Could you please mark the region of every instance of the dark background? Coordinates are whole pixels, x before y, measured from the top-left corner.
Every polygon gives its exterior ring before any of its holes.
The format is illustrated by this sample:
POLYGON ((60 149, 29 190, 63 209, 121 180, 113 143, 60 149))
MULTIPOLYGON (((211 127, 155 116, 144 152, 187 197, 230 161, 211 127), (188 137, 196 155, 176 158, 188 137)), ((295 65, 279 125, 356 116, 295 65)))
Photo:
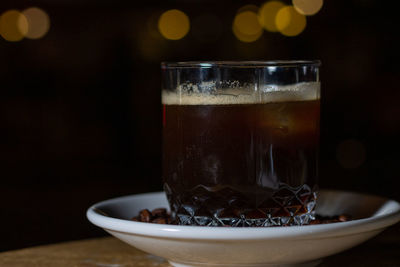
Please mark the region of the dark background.
POLYGON ((0 37, 0 227, 0 251, 41 244, 106 235, 86 220, 85 211, 93 203, 112 197, 162 189, 160 152, 161 145, 160 62, 166 60, 262 60, 285 59, 320 59, 323 64, 321 72, 322 88, 320 185, 324 188, 336 188, 382 195, 400 200, 400 181, 398 172, 400 161, 398 141, 400 130, 399 31, 397 26, 399 11, 387 1, 370 0, 326 1, 320 12, 308 18, 306 30, 297 37, 285 37, 277 33, 266 33, 255 43, 242 43, 236 39, 231 30, 232 21, 238 8, 246 4, 260 5, 265 1, 229 1, 193 0, 170 1, 84 0, 1 0, 0 13, 10 9, 24 9, 34 5, 46 11, 51 19, 50 31, 42 39, 8 42, 0 37), (185 12, 191 19, 206 13, 220 17, 222 33, 216 39, 208 42, 196 40, 193 27, 186 37, 178 41, 168 41, 159 36, 151 22, 163 12, 176 7, 185 12))

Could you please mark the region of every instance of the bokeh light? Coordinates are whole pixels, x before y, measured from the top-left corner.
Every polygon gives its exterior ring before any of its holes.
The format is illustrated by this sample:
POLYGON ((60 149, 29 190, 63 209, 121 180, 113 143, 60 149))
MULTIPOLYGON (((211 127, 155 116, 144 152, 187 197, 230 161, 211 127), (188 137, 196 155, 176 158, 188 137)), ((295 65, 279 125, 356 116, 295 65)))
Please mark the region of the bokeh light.
POLYGON ((22 40, 28 31, 28 22, 25 16, 20 12, 16 10, 9 10, 5 12, 0 16, 0 34, 4 39, 8 41, 15 42, 22 40))
MULTIPOLYGON (((38 39, 43 37, 49 31, 50 25, 50 20, 48 15, 45 11, 41 9, 36 7, 32 7, 25 10, 21 13, 25 16, 28 23, 28 30, 26 34, 25 35, 26 38, 33 39, 38 39)), ((18 21, 18 26, 19 28, 23 28, 23 23, 25 23, 21 20, 21 16, 18 21)))
POLYGON ((255 34, 244 34, 240 32, 235 28, 233 26, 233 32, 236 38, 241 41, 244 42, 249 43, 257 41, 262 35, 263 32, 261 31, 255 34))
POLYGON ((275 20, 277 14, 279 10, 285 6, 282 2, 278 1, 269 1, 264 4, 263 4, 259 10, 258 15, 259 23, 268 31, 272 32, 276 32, 278 31, 275 20))
POLYGON ((220 19, 220 18, 215 15, 211 14, 203 14, 193 19, 192 28, 192 32, 194 37, 198 40, 202 42, 213 42, 218 40, 221 35, 222 31, 222 23, 220 19))
POLYGON ((340 165, 344 168, 349 169, 353 169, 358 167, 362 165, 364 162, 366 158, 366 150, 364 146, 360 141, 353 139, 347 139, 340 143, 337 148, 336 155, 338 161, 340 165))
POLYGON ((260 38, 263 32, 263 30, 258 20, 257 13, 253 11, 243 11, 245 12, 238 13, 235 17, 233 23, 232 29, 234 34, 240 41, 245 42, 253 42, 260 38))
POLYGON ((176 9, 172 9, 165 12, 160 16, 158 23, 158 27, 160 32, 166 39, 173 40, 177 40, 181 39, 189 32, 190 26, 190 22, 188 17, 185 13, 181 11, 176 9))
POLYGON ((322 8, 323 4, 323 0, 293 0, 292 2, 294 7, 300 14, 307 15, 313 15, 315 14, 322 8))
POLYGON ((258 21, 256 13, 251 11, 247 11, 237 14, 237 15, 234 20, 234 26, 238 31, 243 33, 246 34, 252 35, 256 34, 262 30, 261 26, 258 21))
POLYGON ((279 32, 286 36, 294 36, 298 35, 305 29, 306 25, 306 17, 303 15, 297 12, 295 8, 292 6, 286 6, 282 8, 278 11, 278 12, 275 19, 277 30, 278 28, 279 32))

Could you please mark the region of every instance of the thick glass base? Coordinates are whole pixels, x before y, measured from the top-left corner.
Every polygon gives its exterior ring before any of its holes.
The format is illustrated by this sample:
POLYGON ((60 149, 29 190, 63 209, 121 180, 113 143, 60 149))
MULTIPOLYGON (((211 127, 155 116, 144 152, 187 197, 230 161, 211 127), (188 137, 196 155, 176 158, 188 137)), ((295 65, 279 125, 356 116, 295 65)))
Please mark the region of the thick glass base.
MULTIPOLYGON (((255 205, 250 202, 241 201, 242 205, 233 205, 234 201, 238 199, 237 197, 231 197, 231 193, 228 197, 221 198, 221 194, 215 194, 214 198, 201 196, 204 200, 198 205, 193 205, 199 203, 190 202, 182 203, 182 201, 170 201, 171 205, 177 212, 173 210, 172 214, 177 224, 182 225, 215 226, 246 227, 294 226, 306 225, 315 219, 314 214, 317 194, 316 189, 312 190, 308 185, 304 185, 297 188, 293 188, 286 185, 281 185, 280 189, 276 191, 262 203, 254 208, 248 208, 255 205), (207 204, 212 202, 214 205, 207 204)), ((199 195, 192 194, 192 198, 200 199, 199 195)), ((250 199, 248 197, 243 199, 250 199)))
POLYGON ((177 214, 177 223, 181 225, 213 226, 220 226, 243 227, 259 227, 282 226, 306 225, 315 219, 314 212, 304 214, 291 216, 279 217, 272 217, 270 216, 266 218, 253 219, 245 218, 244 216, 240 218, 224 218, 200 216, 192 216, 177 214))

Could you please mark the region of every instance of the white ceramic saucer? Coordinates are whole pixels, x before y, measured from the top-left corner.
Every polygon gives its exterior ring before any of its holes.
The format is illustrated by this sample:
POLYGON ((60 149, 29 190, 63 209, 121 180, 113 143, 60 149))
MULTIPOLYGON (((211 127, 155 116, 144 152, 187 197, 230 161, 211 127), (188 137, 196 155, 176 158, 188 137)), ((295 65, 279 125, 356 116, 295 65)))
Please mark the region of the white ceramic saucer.
POLYGON ((165 258, 174 266, 212 266, 219 267, 232 266, 237 267, 248 266, 315 266, 321 258, 343 251, 361 243, 376 235, 389 226, 396 223, 400 220, 400 203, 380 197, 356 193, 337 191, 321 191, 318 201, 317 213, 324 216, 329 216, 341 214, 349 214, 355 219, 351 221, 317 225, 263 228, 235 228, 163 225, 130 221, 129 219, 137 215, 139 211, 146 208, 151 209, 169 206, 163 192, 151 193, 121 197, 101 202, 90 207, 87 212, 87 216, 90 221, 125 242, 148 253, 165 258))

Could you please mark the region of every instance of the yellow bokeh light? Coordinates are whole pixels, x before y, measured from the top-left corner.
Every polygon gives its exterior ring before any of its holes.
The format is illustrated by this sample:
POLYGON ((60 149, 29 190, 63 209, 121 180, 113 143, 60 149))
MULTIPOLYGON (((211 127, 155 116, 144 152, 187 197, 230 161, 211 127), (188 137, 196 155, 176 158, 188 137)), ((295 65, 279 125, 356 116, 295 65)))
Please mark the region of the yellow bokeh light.
POLYGON ((11 10, 4 12, 0 17, 0 34, 5 40, 13 42, 19 41, 23 39, 26 34, 28 30, 28 23, 26 17, 20 12, 16 10, 11 10))
POLYGON ((258 21, 257 15, 255 12, 251 11, 245 11, 236 15, 235 19, 234 20, 234 27, 240 32, 245 34, 252 35, 259 33, 262 29, 262 28, 258 21))
MULTIPOLYGON (((263 32, 261 25, 259 23, 258 18, 256 12, 248 10, 241 12, 236 15, 234 19, 232 28, 233 32, 237 39, 243 42, 253 42, 259 39, 263 32)), ((240 10, 244 10, 243 8, 240 10)))
POLYGON ((158 21, 158 27, 160 32, 166 39, 173 40, 177 40, 181 39, 189 32, 190 26, 190 22, 188 16, 183 12, 174 8, 173 10, 169 10, 163 13, 160 17, 158 21))
MULTIPOLYGON (((41 9, 36 7, 25 9, 22 13, 26 18, 28 22, 28 30, 25 36, 26 37, 32 39, 38 39, 43 37, 48 31, 50 27, 50 21, 49 17, 46 12, 41 9)), ((19 19, 18 26, 21 27, 21 23, 19 19)))
POLYGON ((280 33, 281 33, 286 36, 294 36, 298 35, 305 29, 306 25, 306 17, 303 15, 297 12, 293 6, 286 6, 282 8, 278 11, 278 12, 275 19, 276 26, 280 33))
POLYGON ((268 31, 273 32, 277 32, 278 30, 275 23, 275 19, 278 12, 281 8, 285 6, 282 2, 278 1, 267 1, 259 10, 258 15, 259 23, 268 31))
POLYGON ((315 14, 322 8, 323 4, 323 0, 292 0, 293 5, 296 10, 301 14, 306 15, 313 15, 315 14))
POLYGON ((246 34, 239 31, 234 27, 232 27, 233 32, 236 38, 241 41, 244 42, 248 43, 257 41, 262 35, 263 31, 262 30, 258 32, 255 34, 246 34))

